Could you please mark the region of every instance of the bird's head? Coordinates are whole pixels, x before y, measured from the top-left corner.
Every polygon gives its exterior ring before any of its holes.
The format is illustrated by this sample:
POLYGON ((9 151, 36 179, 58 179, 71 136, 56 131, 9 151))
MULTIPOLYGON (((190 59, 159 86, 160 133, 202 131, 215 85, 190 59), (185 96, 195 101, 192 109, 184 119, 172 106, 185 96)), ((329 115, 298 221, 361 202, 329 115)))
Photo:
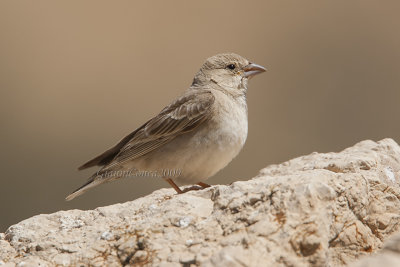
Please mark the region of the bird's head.
POLYGON ((257 74, 267 71, 264 67, 250 62, 246 59, 234 53, 222 53, 208 58, 195 76, 192 86, 204 86, 208 85, 213 86, 214 83, 217 86, 227 90, 247 90, 247 80, 257 74))

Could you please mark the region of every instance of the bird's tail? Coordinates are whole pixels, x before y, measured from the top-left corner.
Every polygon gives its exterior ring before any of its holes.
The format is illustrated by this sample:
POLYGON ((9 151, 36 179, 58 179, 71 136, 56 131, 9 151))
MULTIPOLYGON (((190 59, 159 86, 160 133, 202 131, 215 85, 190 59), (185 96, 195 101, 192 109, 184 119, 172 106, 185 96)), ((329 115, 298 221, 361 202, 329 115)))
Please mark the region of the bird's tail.
POLYGON ((80 195, 84 193, 91 188, 96 186, 102 183, 102 181, 98 179, 95 179, 96 176, 92 176, 94 177, 89 178, 89 180, 83 185, 77 189, 65 198, 67 202, 68 201, 69 201, 80 195))

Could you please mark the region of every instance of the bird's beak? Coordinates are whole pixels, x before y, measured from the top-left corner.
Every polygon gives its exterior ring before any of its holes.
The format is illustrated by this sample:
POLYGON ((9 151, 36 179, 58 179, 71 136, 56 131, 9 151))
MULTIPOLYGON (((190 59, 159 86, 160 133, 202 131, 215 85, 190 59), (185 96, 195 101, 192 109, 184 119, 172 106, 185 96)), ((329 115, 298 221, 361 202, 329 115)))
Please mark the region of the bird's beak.
POLYGON ((249 78, 261 73, 265 72, 266 70, 267 69, 262 66, 254 63, 249 63, 248 65, 244 67, 244 77, 249 78))

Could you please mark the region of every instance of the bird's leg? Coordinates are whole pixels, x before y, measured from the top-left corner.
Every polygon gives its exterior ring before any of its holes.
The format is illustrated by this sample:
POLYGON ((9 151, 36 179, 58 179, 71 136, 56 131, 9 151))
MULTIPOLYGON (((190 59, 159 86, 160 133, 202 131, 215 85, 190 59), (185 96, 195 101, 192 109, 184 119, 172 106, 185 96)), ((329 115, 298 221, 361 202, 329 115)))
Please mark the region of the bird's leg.
POLYGON ((202 182, 200 182, 196 184, 202 187, 202 188, 206 188, 211 187, 210 185, 202 182))
POLYGON ((166 178, 165 180, 175 189, 178 194, 180 194, 184 193, 172 180, 171 178, 166 178))

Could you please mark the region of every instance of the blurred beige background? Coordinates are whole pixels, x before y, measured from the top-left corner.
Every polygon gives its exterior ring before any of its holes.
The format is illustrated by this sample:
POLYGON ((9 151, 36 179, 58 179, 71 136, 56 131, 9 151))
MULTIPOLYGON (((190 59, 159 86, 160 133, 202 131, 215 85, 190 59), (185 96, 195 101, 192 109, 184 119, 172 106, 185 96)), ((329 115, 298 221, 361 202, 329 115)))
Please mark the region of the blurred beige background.
POLYGON ((70 202, 65 202, 64 197, 83 183, 95 169, 81 172, 76 171, 76 167, 106 149, 155 114, 191 84, 193 76, 206 58, 220 52, 232 51, 268 68, 268 72, 253 79, 248 93, 249 115, 249 134, 247 143, 241 154, 225 169, 208 181, 213 185, 252 178, 264 166, 316 151, 323 152, 338 151, 364 139, 378 140, 389 136, 400 142, 400 125, 398 117, 400 113, 400 21, 398 1, 276 1, 263 2, 227 1, 173 1, 153 1, 149 3, 134 1, 0 1, 0 114, 1 129, 0 232, 4 231, 8 226, 35 214, 54 212, 63 209, 87 209, 135 199, 167 185, 164 181, 141 178, 125 180, 101 186, 70 202))

